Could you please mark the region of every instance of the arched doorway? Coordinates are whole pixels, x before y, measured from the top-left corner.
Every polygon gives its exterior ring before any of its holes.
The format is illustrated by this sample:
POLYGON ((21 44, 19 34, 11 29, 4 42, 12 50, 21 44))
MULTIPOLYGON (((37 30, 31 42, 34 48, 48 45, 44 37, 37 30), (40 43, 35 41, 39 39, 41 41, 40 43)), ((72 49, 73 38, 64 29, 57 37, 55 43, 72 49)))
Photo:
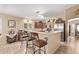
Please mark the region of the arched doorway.
POLYGON ((68 22, 67 26, 68 24, 67 28, 68 30, 67 29, 68 35, 67 33, 68 37, 70 36, 75 38, 78 37, 79 37, 79 18, 76 18, 68 20, 68 22))

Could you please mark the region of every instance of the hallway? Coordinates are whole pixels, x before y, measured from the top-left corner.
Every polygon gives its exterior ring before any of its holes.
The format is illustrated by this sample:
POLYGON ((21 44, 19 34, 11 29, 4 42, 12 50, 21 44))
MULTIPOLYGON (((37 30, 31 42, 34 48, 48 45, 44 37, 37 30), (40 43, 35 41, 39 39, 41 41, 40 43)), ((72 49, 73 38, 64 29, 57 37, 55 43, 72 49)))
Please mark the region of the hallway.
POLYGON ((55 53, 56 54, 79 54, 79 38, 70 37, 69 39, 71 39, 66 43, 62 43, 60 47, 55 53))

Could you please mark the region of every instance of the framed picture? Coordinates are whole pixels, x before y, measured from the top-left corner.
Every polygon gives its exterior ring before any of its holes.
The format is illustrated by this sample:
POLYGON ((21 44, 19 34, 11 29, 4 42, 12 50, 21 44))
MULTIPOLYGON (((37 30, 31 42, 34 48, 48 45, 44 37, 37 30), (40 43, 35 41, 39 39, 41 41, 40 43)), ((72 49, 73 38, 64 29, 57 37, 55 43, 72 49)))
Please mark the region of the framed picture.
POLYGON ((27 28, 28 24, 27 26, 27 23, 24 23, 24 28, 27 28))
POLYGON ((14 20, 9 20, 8 23, 8 27, 11 28, 15 28, 16 26, 16 21, 14 20))

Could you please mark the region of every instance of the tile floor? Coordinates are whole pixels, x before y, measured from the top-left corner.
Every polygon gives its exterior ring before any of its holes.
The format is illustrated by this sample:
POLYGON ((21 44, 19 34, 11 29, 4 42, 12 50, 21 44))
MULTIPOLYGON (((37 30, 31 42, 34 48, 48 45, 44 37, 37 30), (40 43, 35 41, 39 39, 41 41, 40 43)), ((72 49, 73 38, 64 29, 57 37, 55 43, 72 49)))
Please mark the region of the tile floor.
MULTIPOLYGON (((79 54, 79 38, 76 38, 70 37, 68 42, 62 43, 61 44, 61 45, 57 51, 56 50, 55 54, 79 54)), ((0 45, 0 54, 25 54, 26 49, 25 46, 25 41, 22 47, 21 49, 20 46, 21 42, 14 42, 16 43, 7 44, 7 43, 4 45, 0 45)), ((28 52, 26 53, 30 54, 33 54, 32 48, 28 48, 28 52)))
POLYGON ((54 53, 56 54, 79 54, 79 38, 77 38, 71 37, 69 41, 66 43, 61 44, 60 48, 54 53))
MULTIPOLYGON (((26 43, 25 41, 20 49, 21 42, 16 42, 14 43, 8 44, 6 43, 5 45, 1 45, 0 48, 0 54, 26 54, 26 43)), ((33 49, 30 45, 28 49, 27 47, 27 54, 33 54, 33 49)), ((38 52, 35 53, 38 54, 38 52)), ((43 51, 42 54, 44 54, 43 51)))

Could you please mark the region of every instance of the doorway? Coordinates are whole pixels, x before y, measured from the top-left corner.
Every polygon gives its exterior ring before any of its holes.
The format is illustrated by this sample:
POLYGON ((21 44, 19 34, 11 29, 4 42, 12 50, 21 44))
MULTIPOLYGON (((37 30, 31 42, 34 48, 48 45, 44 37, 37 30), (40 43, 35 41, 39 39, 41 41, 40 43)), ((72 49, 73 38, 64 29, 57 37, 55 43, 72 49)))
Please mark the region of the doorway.
POLYGON ((79 24, 78 22, 75 26, 75 37, 79 38, 79 24))
POLYGON ((67 24, 67 30, 68 28, 67 33, 67 41, 68 43, 72 41, 71 39, 73 38, 73 41, 77 41, 75 40, 79 39, 79 18, 73 18, 75 19, 70 19, 67 24))

